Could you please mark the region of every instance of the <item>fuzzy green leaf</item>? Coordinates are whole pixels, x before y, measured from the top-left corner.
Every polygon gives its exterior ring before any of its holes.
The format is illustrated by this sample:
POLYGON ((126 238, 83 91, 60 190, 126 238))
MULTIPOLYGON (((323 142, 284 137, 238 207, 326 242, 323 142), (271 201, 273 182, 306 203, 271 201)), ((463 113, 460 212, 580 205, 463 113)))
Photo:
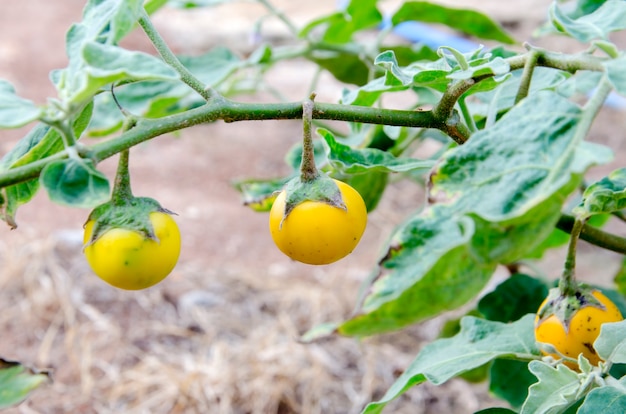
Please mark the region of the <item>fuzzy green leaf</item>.
POLYGON ((129 51, 116 46, 102 44, 94 42, 84 42, 81 46, 81 55, 66 69, 60 75, 60 81, 57 86, 60 90, 60 94, 69 104, 78 104, 89 99, 104 86, 118 81, 130 79, 135 80, 171 80, 178 79, 179 75, 175 70, 158 58, 141 52, 129 51))
POLYGON ((626 321, 619 322, 602 324, 600 334, 594 343, 594 348, 603 360, 609 360, 615 363, 626 363, 626 321))
POLYGON ((610 213, 623 210, 626 206, 626 168, 620 168, 610 173, 609 175, 594 183, 585 189, 581 203, 574 210, 575 213, 588 215, 595 214, 610 213))
POLYGON ((592 13, 574 19, 569 16, 559 7, 557 2, 552 3, 550 10, 550 17, 555 28, 561 32, 566 33, 572 37, 582 42, 589 42, 596 39, 610 40, 607 38, 611 32, 624 29, 626 28, 626 2, 619 0, 608 0, 592 13))
MULTIPOLYGON (((5 156, 0 161, 0 171, 25 165, 60 152, 64 147, 63 141, 58 131, 44 124, 37 124, 5 156)), ((19 206, 30 201, 39 189, 39 179, 32 179, 25 182, 13 185, 5 188, 6 202, 2 212, 2 219, 15 229, 17 225, 15 218, 16 212, 19 206)), ((89 103, 73 121, 73 131, 75 136, 80 137, 90 121, 92 115, 93 105, 89 103)))
POLYGON ((626 412, 626 379, 623 379, 615 384, 611 383, 605 386, 591 390, 587 395, 583 403, 578 410, 576 414, 595 414, 599 413, 606 414, 622 414, 626 412))
POLYGON ((407 21, 419 21, 429 23, 434 23, 447 25, 453 29, 480 39, 495 40, 502 43, 513 44, 517 42, 496 22, 487 16, 475 10, 455 8, 448 7, 424 1, 411 1, 409 2, 404 2, 398 11, 392 17, 392 23, 395 25, 407 21))
POLYGON ((440 159, 430 175, 428 206, 399 226, 391 238, 387 254, 380 260, 380 272, 374 279, 367 281, 360 307, 352 318, 341 325, 338 332, 348 335, 362 336, 399 328, 460 306, 477 295, 484 286, 498 263, 510 263, 520 259, 550 235, 560 216, 563 202, 579 185, 582 175, 590 166, 608 161, 610 154, 605 148, 575 140, 575 133, 581 113, 580 108, 553 92, 542 92, 528 97, 490 128, 476 132, 467 143, 447 151, 440 159), (424 306, 420 298, 428 298, 428 306, 424 306))
POLYGON ((19 403, 27 398, 28 394, 34 390, 50 378, 46 372, 38 372, 28 368, 16 362, 4 360, 0 358, 0 410, 10 407, 19 403))
POLYGON ((529 370, 538 378, 538 382, 532 385, 529 389, 529 395, 521 409, 520 414, 556 414, 560 413, 577 402, 577 394, 580 388, 580 382, 578 374, 563 364, 558 364, 555 368, 541 361, 531 361, 529 364, 529 370))
POLYGON ((617 92, 622 95, 626 96, 626 74, 624 68, 626 65, 626 54, 622 54, 620 57, 608 61, 603 63, 606 70, 606 74, 609 80, 617 92))
POLYGON ((356 149, 338 142, 330 131, 321 128, 316 131, 325 141, 328 147, 327 156, 329 163, 336 169, 344 173, 351 174, 355 174, 364 173, 369 171, 392 172, 401 172, 418 171, 425 172, 434 166, 434 161, 430 160, 422 160, 407 158, 397 158, 388 152, 373 148, 366 148, 356 149))
POLYGON ((59 204, 76 207, 91 208, 103 203, 109 199, 109 183, 105 175, 96 170, 92 162, 89 160, 71 158, 63 160, 55 161, 48 164, 43 170, 40 177, 41 184, 46 189, 51 200, 59 204))
POLYGON ((513 357, 527 359, 533 359, 540 353, 535 344, 533 326, 534 315, 528 315, 513 323, 507 324, 498 322, 488 321, 473 317, 464 317, 461 321, 461 332, 452 338, 439 339, 425 346, 419 353, 416 358, 379 401, 369 404, 362 413, 366 414, 381 413, 385 405, 403 393, 411 387, 426 381, 439 385, 462 373, 500 357, 513 357))
POLYGON ((4 80, 0 79, 0 128, 17 128, 27 124, 37 119, 41 114, 41 109, 36 106, 32 101, 22 98, 15 94, 15 89, 10 83, 4 80))

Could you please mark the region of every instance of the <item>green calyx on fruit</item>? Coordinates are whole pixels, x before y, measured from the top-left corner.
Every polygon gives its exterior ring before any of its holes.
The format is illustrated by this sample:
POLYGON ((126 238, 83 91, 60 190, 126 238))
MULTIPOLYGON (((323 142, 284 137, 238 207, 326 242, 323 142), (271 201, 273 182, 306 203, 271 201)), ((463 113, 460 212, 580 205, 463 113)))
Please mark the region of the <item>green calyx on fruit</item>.
POLYGON ((562 324, 566 334, 569 330, 573 317, 582 309, 588 307, 594 307, 604 311, 607 308, 592 294, 597 290, 588 286, 580 284, 573 293, 563 294, 559 288, 555 288, 551 289, 546 300, 544 305, 537 311, 537 325, 539 325, 544 321, 554 315, 562 324))
POLYGON ((155 199, 144 197, 135 197, 132 193, 130 182, 129 165, 129 149, 121 151, 116 174, 115 182, 110 201, 97 206, 89 215, 87 222, 91 221, 95 222, 92 234, 86 246, 94 243, 105 232, 113 228, 120 228, 138 232, 149 239, 158 241, 149 217, 152 212, 160 212, 170 214, 175 213, 163 208, 155 199))
POLYGON ((312 138, 312 115, 314 107, 313 99, 315 98, 315 94, 311 94, 310 98, 303 102, 303 143, 302 156, 300 170, 300 176, 293 179, 287 183, 284 189, 286 196, 285 208, 283 221, 295 207, 306 201, 315 201, 325 203, 341 209, 346 210, 346 206, 344 202, 340 191, 333 179, 324 174, 320 173, 315 164, 314 149, 312 138))
POLYGON ((346 210, 346 206, 341 193, 336 183, 329 176, 320 174, 318 177, 310 181, 302 181, 300 177, 296 177, 287 183, 284 190, 286 193, 286 200, 284 218, 286 218, 293 209, 298 205, 306 201, 316 201, 325 203, 334 207, 346 210))
POLYGON ((124 203, 110 201, 96 207, 89 215, 87 222, 91 221, 95 221, 93 232, 87 245, 94 243, 99 237, 107 231, 113 228, 119 228, 134 231, 143 234, 146 238, 158 241, 153 228, 150 218, 150 213, 159 212, 170 214, 174 213, 162 207, 156 200, 146 197, 132 197, 124 203))

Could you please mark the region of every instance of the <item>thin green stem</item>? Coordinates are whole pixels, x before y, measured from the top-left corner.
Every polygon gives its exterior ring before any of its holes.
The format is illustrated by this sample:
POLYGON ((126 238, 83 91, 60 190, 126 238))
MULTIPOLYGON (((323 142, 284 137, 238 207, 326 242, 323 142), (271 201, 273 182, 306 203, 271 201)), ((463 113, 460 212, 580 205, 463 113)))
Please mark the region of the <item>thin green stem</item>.
POLYGON ((313 100, 316 94, 312 94, 310 99, 305 100, 302 104, 303 136, 303 144, 301 164, 300 169, 302 182, 311 182, 319 177, 319 172, 315 164, 314 146, 312 139, 312 120, 314 105, 313 100))
POLYGON ((578 240, 584 225, 584 220, 580 218, 575 218, 570 235, 570 239, 567 251, 566 259, 564 265, 564 269, 559 282, 559 287, 560 291, 563 296, 574 296, 577 290, 577 283, 575 279, 576 253, 578 240))
POLYGON ((148 37, 163 60, 178 72, 182 81, 208 101, 215 95, 215 92, 201 81, 186 68, 178 59, 168 46, 152 23, 146 11, 144 10, 137 21, 148 37))
POLYGON ((462 95, 458 102, 459 108, 470 133, 477 132, 477 126, 465 101, 465 99, 462 95))
POLYGON ((527 96, 529 92, 533 73, 538 61, 540 53, 534 49, 530 49, 527 55, 527 58, 524 67, 519 88, 515 99, 515 103, 517 103, 527 96))
MULTIPOLYGON (((580 239, 599 247, 622 254, 626 254, 626 238, 621 237, 601 230, 588 224, 584 224, 580 234, 580 239)), ((565 232, 571 232, 574 226, 575 218, 572 216, 566 215, 562 215, 556 226, 559 229, 565 232)))
POLYGON ((129 149, 125 149, 120 152, 117 171, 116 172, 114 187, 112 193, 112 202, 116 205, 123 205, 131 199, 133 198, 130 181, 129 166, 129 149))

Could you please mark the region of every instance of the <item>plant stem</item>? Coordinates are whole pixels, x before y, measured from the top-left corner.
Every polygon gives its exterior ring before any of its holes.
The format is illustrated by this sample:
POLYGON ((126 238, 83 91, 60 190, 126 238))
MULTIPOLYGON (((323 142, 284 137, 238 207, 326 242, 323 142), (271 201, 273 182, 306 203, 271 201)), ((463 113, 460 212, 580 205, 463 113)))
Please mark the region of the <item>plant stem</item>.
POLYGON ((311 182, 319 177, 319 172, 315 164, 314 147, 312 139, 312 118, 314 106, 313 100, 316 94, 312 94, 310 99, 305 100, 302 104, 303 136, 303 144, 301 164, 300 169, 302 182, 311 182))
POLYGON ((129 166, 129 149, 125 149, 120 152, 112 196, 112 201, 114 205, 121 205, 126 204, 129 200, 133 198, 130 181, 129 166))
POLYGON ((515 103, 517 103, 527 96, 529 92, 533 73, 538 61, 539 56, 539 52, 534 49, 530 49, 527 56, 523 71, 519 88, 517 94, 515 98, 515 103))
MULTIPOLYGON (((626 254, 626 238, 621 237, 601 230, 595 227, 585 224, 582 228, 579 238, 599 247, 622 254, 626 254)), ((571 232, 574 226, 575 218, 569 215, 562 215, 557 223, 556 227, 565 232, 571 232)))
POLYGON ((563 296, 574 296, 577 290, 577 283, 575 279, 576 254, 577 242, 584 226, 584 219, 576 217, 572 228, 563 272, 559 282, 559 290, 563 296))
POLYGON ((138 20, 138 22, 148 37, 163 60, 179 73, 182 81, 204 98, 208 101, 216 94, 213 90, 202 82, 184 66, 170 49, 160 34, 153 25, 146 11, 144 9, 138 20))

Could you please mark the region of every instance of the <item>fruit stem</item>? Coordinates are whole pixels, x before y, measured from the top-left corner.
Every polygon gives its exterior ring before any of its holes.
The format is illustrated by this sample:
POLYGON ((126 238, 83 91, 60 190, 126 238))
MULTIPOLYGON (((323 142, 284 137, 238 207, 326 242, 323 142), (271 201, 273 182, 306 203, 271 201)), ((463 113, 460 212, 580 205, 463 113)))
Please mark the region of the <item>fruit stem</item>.
POLYGON ((129 165, 129 148, 120 152, 120 155, 112 195, 112 203, 115 205, 123 205, 133 198, 130 182, 129 165))
POLYGON ((577 242, 584 225, 585 219, 580 217, 576 217, 573 226, 567 251, 566 259, 564 265, 564 269, 559 284, 559 289, 563 297, 564 296, 573 296, 576 294, 578 286, 575 277, 576 256, 577 242))
POLYGON ((312 118, 313 114, 315 93, 311 93, 310 98, 302 102, 303 132, 303 146, 301 164, 300 169, 302 182, 311 182, 318 178, 320 174, 315 164, 314 147, 312 139, 312 118))

